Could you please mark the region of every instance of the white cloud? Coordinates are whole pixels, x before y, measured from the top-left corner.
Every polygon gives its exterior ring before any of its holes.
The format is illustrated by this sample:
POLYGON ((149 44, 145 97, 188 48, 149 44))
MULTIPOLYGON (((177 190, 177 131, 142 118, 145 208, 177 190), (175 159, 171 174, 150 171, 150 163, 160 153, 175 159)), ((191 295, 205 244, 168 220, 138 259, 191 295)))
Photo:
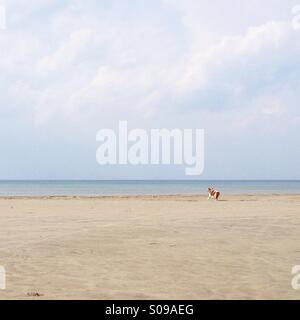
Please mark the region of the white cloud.
POLYGON ((77 63, 82 57, 81 52, 85 47, 91 40, 92 32, 88 29, 81 29, 73 32, 61 47, 58 48, 53 54, 43 57, 37 64, 37 71, 42 73, 51 72, 60 72, 66 68, 73 64, 73 65, 77 63))
MULTIPOLYGON (((2 0, 7 7, 7 29, 0 33, 0 116, 2 134, 7 135, 8 128, 14 132, 6 146, 18 144, 21 137, 35 142, 41 132, 45 133, 43 143, 50 145, 55 140, 60 150, 68 150, 64 141, 70 139, 78 151, 94 143, 94 133, 102 126, 108 126, 125 118, 133 126, 205 127, 209 140, 220 139, 233 150, 236 142, 240 147, 239 152, 248 152, 242 140, 248 136, 259 145, 260 136, 282 130, 276 138, 288 141, 297 149, 295 132, 299 125, 300 75, 300 33, 292 28, 291 9, 294 4, 291 0, 253 1, 208 1, 189 0, 117 1, 75 0, 71 2, 58 0, 2 0)), ((212 153, 212 166, 216 169, 213 158, 221 158, 217 147, 212 153)), ((77 151, 73 149, 75 169, 84 167, 81 162, 76 168, 77 151)), ((81 158, 92 159, 94 148, 81 158)), ((29 150, 28 171, 32 167, 29 150)), ((298 154, 294 152, 294 159, 300 159, 298 154)), ((227 153, 229 164, 232 154, 227 153)), ((34 149, 34 142, 27 147, 34 149)))
MULTIPOLYGON (((195 50, 191 55, 190 60, 187 64, 184 76, 178 83, 178 87, 183 91, 189 90, 193 90, 210 85, 215 85, 209 81, 220 78, 223 80, 236 81, 239 88, 242 86, 240 76, 245 76, 242 72, 249 72, 249 75, 253 75, 253 71, 258 72, 255 68, 258 65, 267 64, 262 67, 267 67, 268 62, 273 60, 275 69, 277 67, 276 62, 272 59, 272 55, 278 50, 285 50, 286 48, 289 30, 287 23, 271 21, 262 26, 254 27, 250 27, 245 34, 229 37, 225 36, 220 42, 210 47, 205 51, 201 51, 195 50)), ((286 62, 284 59, 282 62, 286 62)))
MULTIPOLYGON (((224 31, 209 30, 210 23, 204 17, 207 12, 213 16, 212 7, 205 13, 205 8, 192 1, 183 2, 166 0, 164 3, 168 12, 174 8, 172 15, 165 21, 165 16, 155 16, 155 8, 149 16, 145 7, 140 16, 130 20, 126 19, 131 7, 103 7, 99 10, 90 4, 85 7, 77 1, 72 6, 46 3, 45 6, 51 8, 46 20, 48 24, 33 34, 31 29, 13 29, 5 34, 0 41, 0 70, 7 76, 2 82, 3 92, 10 92, 7 88, 18 87, 17 83, 23 83, 22 88, 14 98, 14 105, 20 105, 26 98, 30 104, 33 122, 41 124, 57 117, 80 118, 85 112, 94 118, 104 111, 114 115, 135 113, 139 116, 150 119, 181 108, 218 111, 222 112, 229 108, 242 108, 249 107, 266 96, 278 95, 278 100, 283 101, 287 91, 286 86, 299 88, 299 76, 291 77, 290 70, 299 63, 299 47, 296 34, 288 21, 272 20, 256 25, 244 26, 233 33, 231 27, 224 31), (205 29, 198 28, 204 24, 205 29)), ((37 10, 37 4, 34 0, 27 9, 21 20, 31 17, 31 10, 37 10)), ((263 108, 265 114, 271 111, 267 108, 263 108)), ((2 101, 8 100, 4 93, 2 101)), ((295 100, 298 93, 293 92, 295 100)))

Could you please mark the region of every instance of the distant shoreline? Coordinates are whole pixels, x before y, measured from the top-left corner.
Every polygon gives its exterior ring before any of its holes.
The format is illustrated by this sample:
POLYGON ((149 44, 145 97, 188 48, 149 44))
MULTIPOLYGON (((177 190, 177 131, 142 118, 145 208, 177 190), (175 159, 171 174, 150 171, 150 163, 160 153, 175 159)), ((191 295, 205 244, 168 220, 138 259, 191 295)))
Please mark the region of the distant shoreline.
POLYGON ((95 197, 104 196, 137 196, 168 195, 172 196, 181 195, 206 195, 208 187, 212 187, 224 194, 300 194, 300 181, 294 180, 281 180, 259 180, 238 181, 220 180, 194 180, 190 181, 186 180, 182 181, 170 180, 144 180, 134 181, 136 180, 120 181, 115 180, 109 181, 100 180, 88 181, 79 180, 69 181, 65 180, 55 181, 27 181, 0 181, 0 197, 22 196, 43 197, 52 196, 56 197, 65 196, 95 197))
MULTIPOLYGON (((114 199, 118 200, 127 199, 150 200, 173 199, 193 199, 206 200, 208 195, 201 193, 203 194, 198 194, 141 194, 105 195, 37 195, 14 195, 8 196, 0 195, 0 200, 35 200, 33 199, 40 200, 44 199, 47 200, 77 200, 75 199, 81 200, 114 199)), ((270 197, 300 197, 300 192, 298 193, 255 193, 251 194, 247 193, 222 193, 219 202, 226 198, 226 199, 246 197, 257 197, 261 198, 270 197)))

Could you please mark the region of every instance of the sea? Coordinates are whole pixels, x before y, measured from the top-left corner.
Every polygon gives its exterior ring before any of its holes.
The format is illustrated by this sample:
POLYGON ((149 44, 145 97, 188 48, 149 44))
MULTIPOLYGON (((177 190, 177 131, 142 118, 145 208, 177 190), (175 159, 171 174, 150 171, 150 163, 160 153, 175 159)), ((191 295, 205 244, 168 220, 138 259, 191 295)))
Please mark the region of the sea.
POLYGON ((136 180, 63 180, 36 180, 6 181, 2 180, 0 183, 0 196, 94 196, 117 195, 163 195, 186 194, 206 194, 208 186, 212 186, 223 194, 300 194, 300 180, 196 180, 136 180))

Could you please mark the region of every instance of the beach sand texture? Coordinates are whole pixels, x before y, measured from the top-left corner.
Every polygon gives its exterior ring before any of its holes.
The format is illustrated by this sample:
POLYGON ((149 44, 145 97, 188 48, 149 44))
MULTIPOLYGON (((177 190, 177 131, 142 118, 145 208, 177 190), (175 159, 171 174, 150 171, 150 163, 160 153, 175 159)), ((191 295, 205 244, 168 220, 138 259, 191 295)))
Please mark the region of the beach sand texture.
POLYGON ((294 265, 300 265, 300 195, 233 195, 224 197, 218 203, 203 196, 179 196, 156 196, 85 198, 76 197, 6 198, 0 198, 0 264, 6 268, 6 290, 0 290, 0 299, 233 299, 265 299, 300 299, 300 290, 294 290, 291 285, 292 277, 291 270, 294 265))

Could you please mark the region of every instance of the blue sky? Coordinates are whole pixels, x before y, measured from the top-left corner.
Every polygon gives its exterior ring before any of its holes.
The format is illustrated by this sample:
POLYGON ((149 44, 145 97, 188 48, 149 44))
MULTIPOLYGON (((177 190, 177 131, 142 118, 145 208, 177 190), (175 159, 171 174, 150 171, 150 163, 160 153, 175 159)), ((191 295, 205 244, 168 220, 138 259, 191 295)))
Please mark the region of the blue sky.
POLYGON ((0 30, 0 179, 7 179, 185 179, 184 169, 178 166, 102 167, 97 164, 95 155, 97 147, 96 134, 100 128, 115 128, 120 120, 127 120, 131 128, 205 128, 205 168, 201 179, 300 179, 300 114, 299 110, 300 92, 300 30, 293 27, 292 8, 298 4, 296 0, 238 1, 155 0, 151 1, 77 0, 70 1, 56 0, 0 0, 0 4, 6 7, 7 30, 0 30))

